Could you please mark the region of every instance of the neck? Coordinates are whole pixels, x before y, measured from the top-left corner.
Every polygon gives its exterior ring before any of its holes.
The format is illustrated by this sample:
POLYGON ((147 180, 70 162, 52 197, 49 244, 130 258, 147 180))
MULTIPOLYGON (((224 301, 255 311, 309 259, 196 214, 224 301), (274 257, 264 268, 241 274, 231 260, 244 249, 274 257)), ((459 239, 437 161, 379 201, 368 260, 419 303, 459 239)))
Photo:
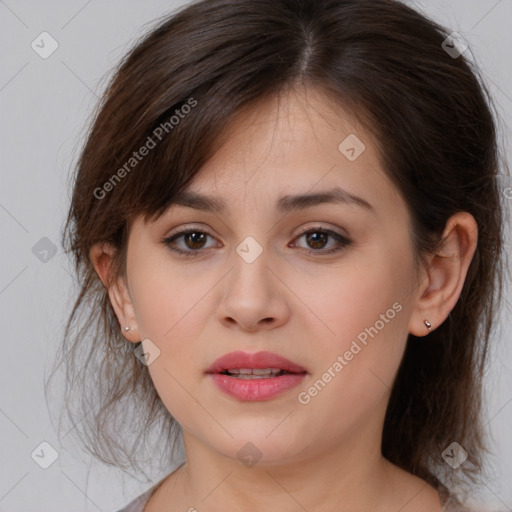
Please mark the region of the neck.
POLYGON ((327 443, 328 449, 314 455, 303 453, 288 457, 265 458, 264 454, 254 466, 248 467, 238 460, 221 454, 192 437, 185 434, 184 438, 188 461, 183 468, 183 486, 189 505, 201 509, 201 505, 211 512, 224 511, 227 505, 234 510, 252 511, 301 509, 321 512, 334 511, 377 510, 384 500, 391 498, 394 466, 382 457, 379 443, 370 441, 376 437, 368 432, 368 436, 361 435, 338 444, 336 449, 332 449, 332 443, 327 443))

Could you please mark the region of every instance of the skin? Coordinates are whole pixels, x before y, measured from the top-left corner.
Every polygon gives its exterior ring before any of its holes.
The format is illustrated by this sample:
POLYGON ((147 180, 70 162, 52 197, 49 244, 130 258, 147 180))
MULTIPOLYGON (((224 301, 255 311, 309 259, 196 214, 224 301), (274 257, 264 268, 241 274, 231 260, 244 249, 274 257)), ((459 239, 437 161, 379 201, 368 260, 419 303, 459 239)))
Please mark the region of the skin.
MULTIPOLYGON (((132 327, 124 336, 133 343, 148 339, 160 349, 160 355, 148 368, 157 391, 170 413, 182 425, 187 463, 167 477, 144 509, 150 512, 197 509, 203 511, 237 510, 338 511, 441 511, 439 493, 424 481, 394 466, 381 456, 380 445, 385 411, 409 332, 419 337, 429 334, 423 320, 429 319, 433 330, 442 323, 458 300, 477 241, 477 226, 471 214, 457 213, 447 223, 440 252, 429 257, 427 268, 416 269, 409 229, 410 219, 406 204, 382 170, 375 139, 354 119, 315 89, 304 89, 264 100, 235 119, 227 129, 228 141, 203 168, 188 189, 225 199, 229 209, 224 213, 210 213, 174 204, 156 223, 145 224, 140 216, 132 224, 128 243, 126 276, 120 276, 108 292, 121 326, 132 327), (276 352, 304 366, 308 372, 303 384, 268 401, 242 402, 221 393, 203 372, 216 358, 233 350, 276 352), (325 387, 304 406, 296 396, 319 379, 365 328, 372 326, 396 302, 403 307, 325 387), (279 196, 329 189, 337 185, 371 204, 373 212, 353 204, 322 204, 283 215, 274 210, 279 196), (174 246, 199 253, 191 257, 178 256, 159 240, 187 228, 209 232, 207 240, 180 238, 174 246), (317 239, 299 235, 300 228, 329 229, 353 241, 335 254, 321 255, 338 244, 335 238, 317 239), (355 134, 367 147, 352 163, 337 148, 349 134, 355 134), (262 247, 263 253, 250 265, 234 250, 249 235, 262 247), (236 454, 247 442, 255 444, 262 457, 253 467, 245 467, 236 454)), ((100 277, 106 284, 113 252, 109 244, 96 244, 90 256, 100 277)))

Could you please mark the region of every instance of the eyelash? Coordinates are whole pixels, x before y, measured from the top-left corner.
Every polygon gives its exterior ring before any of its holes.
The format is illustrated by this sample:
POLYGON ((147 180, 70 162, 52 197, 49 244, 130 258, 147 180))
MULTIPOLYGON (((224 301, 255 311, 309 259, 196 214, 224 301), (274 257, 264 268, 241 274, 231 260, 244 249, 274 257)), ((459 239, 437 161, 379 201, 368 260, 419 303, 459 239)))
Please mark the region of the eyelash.
MULTIPOLYGON (((306 228, 297 235, 297 239, 309 233, 322 233, 332 236, 338 243, 337 247, 327 250, 311 250, 305 249, 309 254, 326 255, 339 252, 352 244, 352 240, 331 230, 320 227, 314 227, 312 228, 306 228)), ((195 233, 205 234, 212 237, 214 236, 204 230, 190 228, 176 233, 168 237, 164 238, 160 241, 172 251, 184 257, 195 257, 202 251, 201 249, 195 250, 182 250, 170 246, 174 241, 188 234, 195 233)))

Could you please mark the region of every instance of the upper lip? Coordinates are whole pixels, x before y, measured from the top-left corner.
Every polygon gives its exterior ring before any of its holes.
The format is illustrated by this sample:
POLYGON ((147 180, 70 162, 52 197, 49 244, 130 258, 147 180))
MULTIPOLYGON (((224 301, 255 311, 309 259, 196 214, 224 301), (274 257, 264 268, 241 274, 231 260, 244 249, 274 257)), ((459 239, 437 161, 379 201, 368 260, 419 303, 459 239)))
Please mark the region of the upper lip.
POLYGON ((301 373, 306 372, 306 369, 300 365, 291 361, 286 358, 275 353, 264 351, 253 353, 249 353, 241 351, 236 351, 224 355, 217 359, 206 371, 206 373, 220 373, 229 369, 254 369, 277 368, 293 373, 301 373))

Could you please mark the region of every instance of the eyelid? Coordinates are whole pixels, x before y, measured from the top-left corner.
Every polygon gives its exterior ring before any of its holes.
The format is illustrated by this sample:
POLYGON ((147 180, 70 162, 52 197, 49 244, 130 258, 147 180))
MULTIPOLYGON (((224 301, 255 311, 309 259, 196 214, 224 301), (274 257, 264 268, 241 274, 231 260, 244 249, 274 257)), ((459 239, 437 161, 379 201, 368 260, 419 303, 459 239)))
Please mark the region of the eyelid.
POLYGON ((214 236, 215 235, 211 234, 210 229, 198 224, 185 224, 181 225, 177 226, 179 227, 174 228, 167 234, 162 238, 166 239, 171 237, 175 234, 182 233, 185 231, 194 231, 192 230, 202 231, 206 232, 212 236, 214 236))
MULTIPOLYGON (((194 230, 203 231, 209 234, 210 236, 215 237, 210 230, 210 228, 207 228, 201 225, 193 224, 185 224, 177 227, 163 237, 162 236, 162 240, 168 239, 174 235, 185 231, 189 231, 194 230)), ((348 239, 350 236, 346 230, 343 229, 344 233, 338 233, 335 229, 340 229, 339 227, 333 228, 319 225, 320 222, 315 223, 313 220, 311 223, 306 226, 303 226, 300 230, 295 236, 295 237, 299 236, 305 232, 315 229, 327 231, 332 231, 340 236, 348 239)))
POLYGON ((347 231, 343 229, 344 233, 337 232, 342 228, 336 227, 330 227, 322 226, 320 222, 312 222, 305 226, 300 228, 299 232, 295 236, 299 236, 305 232, 313 230, 320 230, 325 231, 332 232, 336 233, 339 237, 349 238, 349 235, 347 231))

